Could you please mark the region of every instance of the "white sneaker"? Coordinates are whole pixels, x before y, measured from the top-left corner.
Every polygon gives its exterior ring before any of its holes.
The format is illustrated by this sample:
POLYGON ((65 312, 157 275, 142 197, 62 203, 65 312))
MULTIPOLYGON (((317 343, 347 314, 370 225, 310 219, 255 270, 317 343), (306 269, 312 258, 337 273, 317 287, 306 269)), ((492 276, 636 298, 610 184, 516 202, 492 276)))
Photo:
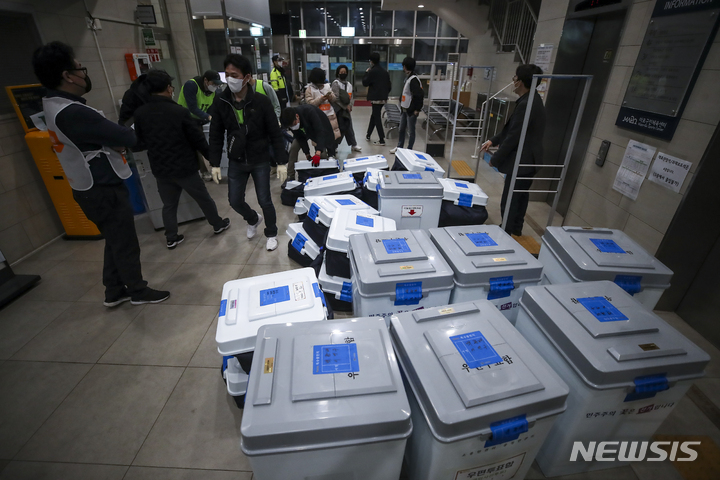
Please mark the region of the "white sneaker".
POLYGON ((256 234, 258 226, 260 225, 263 219, 262 215, 258 213, 258 220, 256 224, 252 225, 248 224, 247 229, 247 237, 248 239, 252 239, 256 234))
POLYGON ((278 245, 277 237, 269 237, 266 244, 266 248, 268 251, 272 251, 276 249, 278 245))
POLYGON ((395 154, 398 148, 399 147, 396 147, 392 149, 391 148, 390 153, 395 154))
POLYGON ((357 152, 361 152, 362 150, 362 148, 356 145, 351 148, 351 150, 357 152))

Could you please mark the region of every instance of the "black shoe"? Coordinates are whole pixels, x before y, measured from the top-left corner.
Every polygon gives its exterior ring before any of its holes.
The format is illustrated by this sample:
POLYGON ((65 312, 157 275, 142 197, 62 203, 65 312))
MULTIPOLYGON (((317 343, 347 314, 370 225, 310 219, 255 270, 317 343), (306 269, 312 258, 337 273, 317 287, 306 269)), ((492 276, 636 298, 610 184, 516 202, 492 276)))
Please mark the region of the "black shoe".
POLYGON ((224 221, 220 227, 214 228, 214 234, 219 234, 228 229, 230 225, 230 221, 228 217, 222 220, 224 221))
POLYGON ((130 296, 124 288, 118 296, 114 298, 106 298, 102 305, 110 308, 115 307, 123 303, 131 300, 130 296))
POLYGON ((168 238, 167 241, 167 248, 169 249, 173 249, 178 245, 184 241, 184 236, 182 235, 174 235, 176 236, 172 239, 168 238))
POLYGON ((381 141, 377 141, 373 142, 374 145, 385 146, 386 146, 386 144, 384 140, 379 140, 381 141))
POLYGON ((155 290, 147 287, 140 292, 136 294, 132 295, 131 302, 132 305, 139 305, 151 303, 153 304, 162 302, 170 297, 170 291, 161 291, 155 290))
POLYGON ((371 138, 369 135, 367 136, 366 137, 366 141, 370 142, 371 138))

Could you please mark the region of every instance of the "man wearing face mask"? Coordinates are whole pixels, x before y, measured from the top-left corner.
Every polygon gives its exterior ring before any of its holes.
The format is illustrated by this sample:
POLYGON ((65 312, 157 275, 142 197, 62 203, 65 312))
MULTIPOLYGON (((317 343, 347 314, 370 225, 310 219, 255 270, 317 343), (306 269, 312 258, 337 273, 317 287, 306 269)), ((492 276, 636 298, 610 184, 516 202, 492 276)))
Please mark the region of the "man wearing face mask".
POLYGON ((216 205, 198 174, 196 152, 200 152, 205 157, 209 156, 208 144, 202 131, 198 129, 189 111, 173 101, 174 93, 171 76, 163 70, 152 70, 147 74, 146 83, 150 96, 147 103, 135 111, 135 130, 139 141, 147 146, 150 166, 157 181, 157 189, 163 204, 162 214, 168 249, 173 249, 184 241, 184 236, 178 233, 177 212, 179 201, 183 190, 187 192, 198 204, 215 234, 219 234, 229 228, 230 220, 219 216, 216 205))
POLYGON ((208 111, 214 100, 215 93, 222 82, 218 72, 212 70, 208 70, 201 76, 194 77, 186 82, 181 89, 177 103, 182 106, 189 109, 193 118, 200 120, 203 124, 209 122, 211 118, 208 111))
POLYGON ((532 183, 532 177, 536 172, 536 167, 518 167, 514 190, 523 192, 514 193, 507 209, 509 190, 512 174, 516 161, 517 152, 527 107, 529 95, 533 93, 534 97, 521 158, 519 160, 520 165, 541 165, 543 157, 543 140, 545 124, 545 111, 542 99, 537 92, 530 92, 533 75, 542 75, 542 70, 534 64, 525 64, 517 67, 516 74, 513 78, 513 90, 519 97, 514 111, 500 134, 493 137, 482 145, 480 153, 487 151, 493 146, 500 146, 492 157, 490 164, 506 175, 501 201, 501 212, 504 218, 507 214, 506 232, 521 237, 526 212, 529 200, 529 190, 532 183))
POLYGON ((247 237, 252 239, 264 217, 265 223, 266 249, 270 251, 278 248, 276 214, 270 194, 270 182, 271 144, 274 152, 278 177, 287 174, 287 153, 272 103, 266 95, 258 94, 250 84, 252 77, 252 65, 248 59, 238 54, 229 54, 224 61, 226 80, 229 87, 217 95, 210 111, 213 117, 210 126, 209 160, 212 167, 213 178, 218 184, 221 177, 220 164, 224 140, 226 139, 229 163, 228 176, 228 195, 230 206, 248 222, 247 237), (258 202, 263 212, 259 214, 245 202, 246 184, 252 176, 258 202))
POLYGON ((105 288, 105 307, 114 307, 128 301, 135 305, 162 302, 170 296, 170 292, 152 290, 142 276, 140 260, 140 249, 128 192, 122 180, 131 176, 131 170, 120 152, 135 145, 136 139, 133 130, 108 120, 98 111, 88 106, 82 96, 91 91, 92 84, 87 71, 74 56, 72 48, 60 42, 52 42, 34 51, 32 62, 35 74, 48 91, 43 103, 46 122, 53 146, 73 193, 73 197, 90 221, 96 224, 105 239, 105 250, 103 272, 103 284, 105 288))
POLYGON ((314 167, 318 166, 322 156, 333 157, 336 152, 336 145, 333 127, 328 117, 319 107, 309 104, 305 104, 294 107, 289 107, 284 110, 281 119, 282 126, 290 129, 294 139, 290 149, 288 175, 289 180, 295 180, 294 164, 297 160, 300 149, 305 153, 307 160, 311 160, 314 167), (308 145, 308 141, 313 141, 315 145, 312 153, 308 145))
POLYGON ((406 130, 409 130, 408 149, 413 149, 415 138, 415 130, 417 118, 423 106, 424 93, 419 78, 414 72, 416 62, 414 58, 410 57, 405 57, 402 62, 403 71, 406 75, 401 98, 401 119, 399 129, 398 145, 389 152, 395 154, 398 148, 403 148, 406 130))

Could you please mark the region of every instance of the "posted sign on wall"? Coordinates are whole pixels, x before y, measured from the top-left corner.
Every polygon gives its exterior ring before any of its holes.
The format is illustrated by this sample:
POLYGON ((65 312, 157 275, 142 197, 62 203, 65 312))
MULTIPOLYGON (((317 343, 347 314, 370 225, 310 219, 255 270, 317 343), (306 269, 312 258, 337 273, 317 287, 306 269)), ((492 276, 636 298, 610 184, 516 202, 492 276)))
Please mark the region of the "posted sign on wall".
POLYGON ((671 141, 678 123, 714 38, 720 14, 720 0, 658 0, 646 33, 616 121, 616 126, 671 141))

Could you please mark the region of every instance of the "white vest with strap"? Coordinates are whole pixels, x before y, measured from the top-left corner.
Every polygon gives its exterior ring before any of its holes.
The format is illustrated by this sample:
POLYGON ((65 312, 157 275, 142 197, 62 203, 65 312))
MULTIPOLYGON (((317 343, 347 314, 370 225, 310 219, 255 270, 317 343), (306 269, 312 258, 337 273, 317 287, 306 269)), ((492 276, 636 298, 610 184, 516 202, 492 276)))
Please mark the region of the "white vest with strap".
POLYGON ((410 88, 410 84, 413 78, 419 79, 416 75, 412 75, 407 78, 406 82, 404 83, 401 100, 401 107, 407 109, 410 107, 412 100, 412 93, 410 88))
POLYGON ((89 166, 89 161, 102 154, 106 155, 115 173, 122 179, 130 177, 132 173, 124 157, 118 152, 108 147, 104 147, 98 150, 83 152, 56 127, 56 116, 65 108, 73 104, 82 106, 100 113, 99 111, 82 103, 61 97, 46 97, 42 99, 45 115, 45 119, 53 145, 53 149, 57 155, 66 176, 72 189, 80 191, 86 191, 93 187, 94 181, 89 166))

